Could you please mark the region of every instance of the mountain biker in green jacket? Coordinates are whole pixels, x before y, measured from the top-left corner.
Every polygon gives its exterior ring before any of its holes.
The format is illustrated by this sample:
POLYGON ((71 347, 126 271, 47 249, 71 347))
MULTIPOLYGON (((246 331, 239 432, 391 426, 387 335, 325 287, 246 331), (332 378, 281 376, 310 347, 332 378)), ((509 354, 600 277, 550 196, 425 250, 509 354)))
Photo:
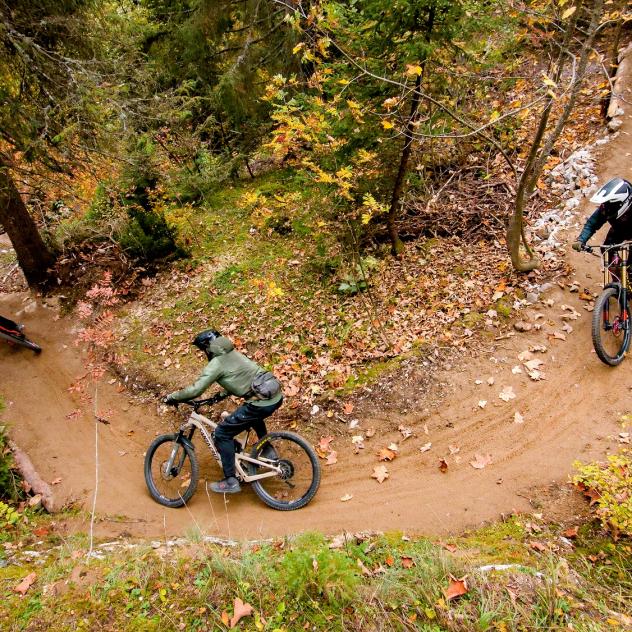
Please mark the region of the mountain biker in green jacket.
MULTIPOLYGON (((246 402, 240 406, 230 415, 220 422, 214 433, 215 443, 220 454, 224 475, 223 479, 210 485, 211 490, 218 493, 237 493, 241 490, 235 471, 235 450, 234 437, 252 426, 260 439, 267 433, 265 419, 281 406, 283 399, 282 393, 279 388, 277 393, 267 399, 261 399, 252 391, 253 380, 267 371, 236 350, 232 342, 215 330, 205 330, 196 336, 192 344, 205 353, 209 361, 198 379, 193 385, 168 395, 165 400, 166 404, 172 405, 199 397, 208 387, 216 382, 225 390, 216 396, 216 402, 231 395, 245 398, 246 402)), ((273 450, 268 444, 267 449, 273 450)))

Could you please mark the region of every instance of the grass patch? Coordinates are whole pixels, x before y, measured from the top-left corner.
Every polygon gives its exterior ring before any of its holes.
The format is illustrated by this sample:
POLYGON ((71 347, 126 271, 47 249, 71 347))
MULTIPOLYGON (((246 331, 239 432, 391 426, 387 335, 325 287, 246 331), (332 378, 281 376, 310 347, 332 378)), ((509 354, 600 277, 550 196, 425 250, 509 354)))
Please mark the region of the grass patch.
POLYGON ((18 532, 0 559, 0 625, 1 629, 112 630, 227 630, 237 598, 254 608, 238 625, 242 630, 330 630, 335 631, 414 630, 455 632, 485 630, 583 630, 622 629, 629 614, 630 574, 630 545, 604 539, 602 531, 589 524, 581 528, 572 550, 559 550, 559 527, 540 524, 538 537, 547 551, 535 552, 529 545, 531 524, 527 518, 515 517, 444 544, 421 538, 408 538, 399 533, 329 539, 317 533, 307 533, 291 539, 229 547, 206 543, 199 536, 183 548, 154 550, 144 543, 96 549, 99 557, 85 561, 86 536, 56 537, 48 518, 35 519, 30 528, 42 533, 42 524, 51 526, 51 534, 43 538, 18 532), (38 579, 22 598, 12 588, 33 570, 38 579), (446 592, 455 579, 465 577, 465 594, 450 600, 446 592), (39 550, 43 563, 35 565, 25 551, 39 550))

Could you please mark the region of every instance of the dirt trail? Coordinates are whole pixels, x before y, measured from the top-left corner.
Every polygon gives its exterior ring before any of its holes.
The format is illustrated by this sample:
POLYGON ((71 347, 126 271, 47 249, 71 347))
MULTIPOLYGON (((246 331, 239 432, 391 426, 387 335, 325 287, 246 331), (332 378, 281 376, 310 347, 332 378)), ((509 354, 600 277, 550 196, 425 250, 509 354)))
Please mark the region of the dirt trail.
MULTIPOLYGON (((159 537, 199 529, 207 535, 260 539, 314 528, 329 533, 370 529, 432 534, 456 532, 514 510, 532 510, 543 489, 563 488, 575 459, 601 458, 616 447, 617 417, 632 409, 630 359, 614 370, 600 363, 591 347, 589 314, 577 294, 556 287, 546 295, 555 305, 536 304, 527 311, 543 313, 543 329, 498 341, 488 354, 437 378, 450 384, 448 400, 422 420, 414 415, 397 419, 379 416, 362 422, 357 432, 373 427, 379 430, 359 455, 352 455, 350 439, 337 438, 338 464, 324 468, 323 484, 315 500, 301 512, 279 513, 264 507, 249 489, 229 499, 206 494, 202 483, 187 509, 170 510, 160 507, 147 496, 143 476, 143 453, 154 435, 171 430, 154 410, 131 403, 106 376, 97 386, 96 409, 108 417, 110 425, 97 424, 99 461, 96 534, 112 536, 122 533, 159 537), (532 344, 546 344, 548 352, 536 355, 544 361, 545 381, 534 382, 510 369, 520 363, 516 355, 532 344), (400 443, 400 456, 388 466, 390 478, 380 485, 369 476, 376 462, 375 452, 395 440, 400 443), (551 339, 545 332, 561 329, 561 304, 573 305, 580 315, 566 341, 551 339), (398 432, 380 432, 379 428, 395 428, 400 422, 412 427, 414 436, 403 442, 398 432), (491 455, 493 462, 479 471, 469 465, 475 454, 491 455), (505 403, 497 397, 504 386, 512 386, 517 398, 505 403), (441 457, 447 457, 448 471, 444 474, 437 469, 441 457), (522 424, 513 422, 516 410, 525 418, 522 424), (433 447, 423 454, 418 448, 429 441, 433 447), (458 455, 450 455, 449 445, 460 447, 458 455), (354 495, 348 503, 339 501, 344 494, 354 495), (489 402, 483 409, 478 406, 479 399, 489 402)), ((18 317, 45 350, 38 358, 28 351, 0 344, 1 392, 10 402, 2 420, 9 423, 11 435, 28 454, 45 481, 62 480, 53 487, 59 504, 77 501, 90 508, 95 488, 95 446, 94 401, 82 401, 81 394, 67 390, 85 372, 69 319, 55 320, 55 311, 18 294, 0 296, 0 313, 18 317)), ((617 174, 632 179, 632 107, 628 106, 619 138, 606 145, 599 162, 600 179, 617 174)), ((582 254, 568 253, 581 288, 599 289, 600 275, 597 260, 582 254)), ((220 473, 202 451, 202 478, 213 479, 220 473)), ((625 98, 632 101, 628 80, 625 98)))

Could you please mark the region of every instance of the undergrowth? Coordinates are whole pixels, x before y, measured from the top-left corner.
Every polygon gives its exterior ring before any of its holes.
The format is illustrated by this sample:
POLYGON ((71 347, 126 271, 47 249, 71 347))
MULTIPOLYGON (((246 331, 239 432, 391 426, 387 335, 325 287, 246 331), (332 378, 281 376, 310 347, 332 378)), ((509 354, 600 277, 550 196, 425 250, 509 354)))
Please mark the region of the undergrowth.
POLYGON ((535 517, 519 516, 447 542, 433 542, 424 538, 410 538, 397 533, 378 535, 359 534, 329 539, 315 532, 280 541, 224 546, 195 539, 183 548, 112 542, 96 549, 98 556, 87 561, 85 536, 59 537, 52 524, 42 517, 29 536, 17 531, 0 556, 0 628, 7 630, 165 630, 227 630, 242 601, 245 614, 234 626, 244 630, 287 632, 304 629, 336 631, 421 630, 431 632, 589 630, 624 629, 630 622, 632 548, 628 542, 613 542, 595 525, 588 523, 575 530, 571 543, 561 526, 538 524, 538 550, 532 546, 535 517), (37 575, 23 597, 13 590, 33 571, 37 575))

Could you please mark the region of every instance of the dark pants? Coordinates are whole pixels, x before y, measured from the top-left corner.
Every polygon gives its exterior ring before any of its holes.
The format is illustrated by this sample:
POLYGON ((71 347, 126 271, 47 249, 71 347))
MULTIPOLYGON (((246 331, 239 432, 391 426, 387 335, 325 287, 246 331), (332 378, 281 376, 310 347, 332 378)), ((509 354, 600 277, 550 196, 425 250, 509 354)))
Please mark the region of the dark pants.
POLYGON ((219 424, 214 433, 216 446, 220 454, 224 474, 226 478, 235 476, 235 452, 234 437, 252 427, 257 434, 258 438, 262 438, 267 432, 264 420, 271 415, 281 406, 283 399, 275 404, 268 406, 256 406, 250 403, 243 404, 219 424))

